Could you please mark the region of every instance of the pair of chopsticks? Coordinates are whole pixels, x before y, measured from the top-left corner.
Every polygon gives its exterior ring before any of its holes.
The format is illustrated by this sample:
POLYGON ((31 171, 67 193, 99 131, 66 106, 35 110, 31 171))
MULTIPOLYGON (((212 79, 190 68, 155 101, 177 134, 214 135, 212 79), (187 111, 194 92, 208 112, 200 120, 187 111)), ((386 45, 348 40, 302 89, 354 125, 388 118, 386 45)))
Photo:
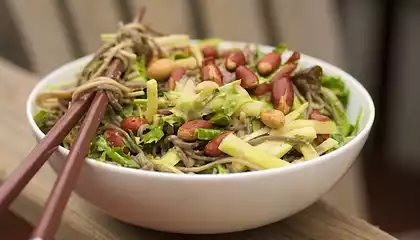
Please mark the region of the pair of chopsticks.
MULTIPOLYGON (((90 148, 90 144, 95 135, 97 130, 104 115, 109 99, 104 91, 87 93, 72 104, 68 110, 11 175, 4 184, 0 186, 0 213, 7 209, 10 204, 19 194, 36 173, 58 147, 67 135, 83 116, 85 116, 82 124, 75 140, 65 161, 65 165, 56 181, 51 193, 48 199, 43 213, 30 239, 43 240, 51 239, 55 234, 60 222, 61 216, 68 201, 72 190, 76 183, 85 159, 90 148)), ((105 76, 114 79, 118 79, 122 73, 123 64, 120 59, 114 58, 110 64, 105 76)), ((133 22, 141 22, 146 8, 140 8, 133 22)))

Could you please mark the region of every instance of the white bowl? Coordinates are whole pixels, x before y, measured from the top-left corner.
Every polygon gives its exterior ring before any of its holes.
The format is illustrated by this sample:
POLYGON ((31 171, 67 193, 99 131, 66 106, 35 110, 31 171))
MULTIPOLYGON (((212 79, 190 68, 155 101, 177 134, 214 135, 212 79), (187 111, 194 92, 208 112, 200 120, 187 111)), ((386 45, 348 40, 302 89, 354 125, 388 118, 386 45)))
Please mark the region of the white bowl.
MULTIPOLYGON (((375 110, 371 97, 362 85, 347 73, 325 62, 302 54, 299 65, 307 67, 320 64, 326 74, 340 76, 345 81, 351 92, 348 110, 349 120, 354 123, 359 109, 363 108, 364 112, 359 133, 351 142, 339 149, 313 160, 277 169, 224 175, 181 175, 157 172, 151 172, 121 167, 96 161, 92 159, 86 159, 75 190, 77 194, 119 220, 136 225, 157 230, 182 233, 223 233, 251 229, 278 221, 298 212, 315 202, 335 184, 348 170, 361 150, 368 136, 374 120, 375 110)), ((59 68, 40 81, 31 93, 27 102, 27 117, 37 141, 45 136, 36 125, 32 117, 38 110, 34 100, 36 95, 45 90, 46 86, 75 79, 76 73, 91 59, 91 55, 69 63, 59 68)), ((48 161, 58 174, 62 169, 69 151, 61 147, 48 161)), ((236 46, 241 47, 242 43, 223 42, 222 47, 236 46)), ((272 51, 271 47, 263 46, 262 51, 272 51)))

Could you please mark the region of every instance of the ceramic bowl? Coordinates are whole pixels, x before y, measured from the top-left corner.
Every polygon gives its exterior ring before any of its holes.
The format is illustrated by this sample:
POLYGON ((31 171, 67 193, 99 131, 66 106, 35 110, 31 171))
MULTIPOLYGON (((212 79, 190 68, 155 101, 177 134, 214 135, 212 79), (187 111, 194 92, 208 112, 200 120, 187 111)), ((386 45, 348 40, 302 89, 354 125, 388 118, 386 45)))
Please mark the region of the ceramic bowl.
MULTIPOLYGON (((181 175, 166 173, 145 171, 121 167, 93 160, 87 158, 74 191, 87 201, 100 208, 108 214, 122 221, 147 228, 164 231, 183 233, 225 233, 255 228, 281 220, 304 209, 316 201, 334 185, 349 169, 364 145, 373 124, 375 112, 371 97, 364 87, 355 79, 344 71, 321 60, 302 54, 299 66, 305 67, 320 65, 326 74, 340 76, 346 83, 351 93, 347 113, 350 121, 354 123, 359 109, 363 108, 363 114, 358 135, 348 144, 337 150, 315 159, 281 168, 261 171, 221 175, 181 175)), ((45 136, 36 125, 32 117, 39 109, 35 104, 35 96, 46 89, 48 85, 66 82, 76 78, 76 74, 92 56, 87 56, 64 65, 43 78, 32 91, 27 102, 27 119, 38 142, 45 136)), ((58 174, 62 169, 69 151, 60 147, 48 161, 58 174)), ((224 42, 221 47, 242 46, 244 43, 224 42)), ((264 45, 260 50, 268 52, 273 48, 264 45)))

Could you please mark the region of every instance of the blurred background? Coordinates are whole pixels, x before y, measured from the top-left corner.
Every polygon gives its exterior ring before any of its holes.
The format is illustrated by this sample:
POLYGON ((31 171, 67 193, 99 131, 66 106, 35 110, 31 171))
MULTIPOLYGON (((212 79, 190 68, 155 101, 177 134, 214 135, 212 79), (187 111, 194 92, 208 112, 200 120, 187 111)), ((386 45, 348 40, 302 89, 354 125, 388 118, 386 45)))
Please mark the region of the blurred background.
POLYGON ((279 42, 284 42, 291 48, 332 63, 342 68, 358 79, 371 93, 377 107, 377 117, 371 137, 358 161, 346 176, 325 196, 326 200, 343 211, 366 219, 393 234, 403 234, 420 228, 420 151, 417 138, 420 134, 417 118, 420 112, 420 96, 417 92, 420 82, 417 78, 418 61, 416 57, 420 55, 420 1, 410 0, 296 0, 114 0, 36 0, 0 0, 0 57, 34 73, 41 77, 62 64, 95 51, 101 44, 99 37, 100 33, 114 32, 120 20, 129 22, 137 5, 147 5, 146 23, 151 23, 155 28, 168 33, 188 33, 194 38, 217 37, 225 39, 275 45, 279 42))

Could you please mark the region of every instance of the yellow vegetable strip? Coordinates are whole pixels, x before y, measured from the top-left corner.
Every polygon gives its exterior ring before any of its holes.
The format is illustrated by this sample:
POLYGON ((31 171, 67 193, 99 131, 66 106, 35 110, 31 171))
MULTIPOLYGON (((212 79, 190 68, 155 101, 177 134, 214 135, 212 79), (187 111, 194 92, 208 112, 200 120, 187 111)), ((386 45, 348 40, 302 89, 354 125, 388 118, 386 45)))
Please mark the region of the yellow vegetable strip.
POLYGON ((336 126, 335 122, 331 121, 324 122, 315 120, 310 120, 298 119, 300 120, 296 120, 284 125, 282 128, 278 129, 272 129, 270 132, 271 135, 282 135, 290 131, 301 128, 306 127, 313 127, 315 130, 317 134, 334 134, 338 132, 337 126, 336 126))
POLYGON ((285 116, 285 125, 295 120, 304 113, 309 104, 306 102, 299 107, 299 108, 294 111, 291 112, 285 116))
MULTIPOLYGON (((338 141, 335 140, 331 138, 329 138, 323 142, 315 148, 315 152, 316 151, 318 155, 321 155, 334 147, 338 144, 338 141)), ((299 159, 294 161, 294 162, 298 162, 306 160, 304 157, 303 157, 299 159)))
POLYGON ((329 138, 327 139, 315 148, 315 149, 319 155, 320 155, 328 151, 337 145, 338 145, 339 142, 331 138, 329 138))
POLYGON ((304 155, 304 160, 309 160, 314 158, 319 157, 319 156, 315 149, 312 145, 306 144, 297 144, 293 147, 295 147, 295 149, 302 153, 303 157, 304 155))
POLYGON ((156 80, 152 79, 147 82, 147 113, 146 115, 148 122, 153 122, 154 115, 157 113, 158 105, 158 89, 156 80))
POLYGON ((229 134, 229 135, 225 137, 219 146, 219 150, 233 157, 243 159, 248 161, 254 164, 266 169, 282 167, 288 165, 289 163, 273 156, 257 148, 252 146, 243 140, 239 138, 233 134, 229 134))
MULTIPOLYGON (((292 149, 293 145, 282 141, 267 141, 255 146, 258 148, 270 154, 279 158, 283 156, 292 149)), ((296 138, 298 137, 303 138, 309 141, 311 141, 316 138, 316 133, 314 129, 310 127, 306 127, 304 128, 296 129, 287 133, 286 133, 281 136, 296 138)))

